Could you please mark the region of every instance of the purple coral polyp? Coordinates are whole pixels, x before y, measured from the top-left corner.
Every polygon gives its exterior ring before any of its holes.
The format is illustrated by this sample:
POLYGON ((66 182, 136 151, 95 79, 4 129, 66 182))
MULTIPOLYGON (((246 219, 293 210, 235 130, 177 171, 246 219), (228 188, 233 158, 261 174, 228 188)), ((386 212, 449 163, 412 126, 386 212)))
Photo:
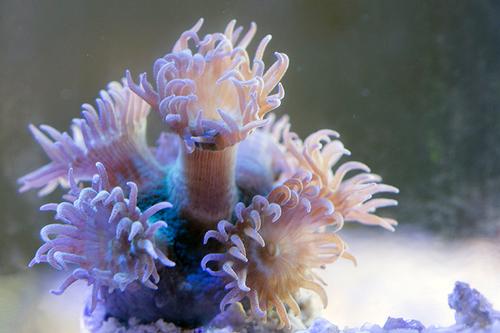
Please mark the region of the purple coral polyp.
POLYGON ((40 233, 44 244, 40 247, 30 265, 45 262, 59 270, 68 270, 68 265, 78 266, 63 283, 58 290, 52 291, 56 294, 62 294, 68 286, 80 279, 85 280, 93 287, 91 309, 94 309, 99 299, 104 299, 107 294, 117 289, 124 291, 129 284, 138 280, 149 288, 156 289, 159 278, 155 262, 157 260, 163 265, 171 267, 176 265, 157 247, 154 237, 157 230, 168 225, 163 221, 157 221, 148 225, 148 219, 161 210, 171 208, 171 204, 167 202, 156 203, 143 212, 137 207, 137 184, 128 181, 129 191, 128 199, 121 187, 111 188, 107 172, 101 163, 97 163, 98 174, 94 178, 90 187, 78 188, 73 177, 73 168, 69 172, 70 190, 66 201, 59 204, 49 204, 42 206, 40 210, 56 212, 56 218, 63 224, 50 224, 42 228, 40 233))
MULTIPOLYGON (((128 70, 122 83, 112 82, 96 101, 97 109, 84 103, 81 119, 73 120, 73 134, 62 133, 48 126, 29 128, 50 159, 48 164, 21 178, 21 191, 41 189, 40 194, 48 193, 60 185, 70 190, 63 203, 43 205, 41 210, 53 210, 61 223, 48 225, 41 230, 43 243, 31 264, 46 262, 58 270, 74 270, 56 293, 61 293, 74 282, 81 279, 92 285, 91 310, 99 306, 99 319, 112 317, 119 321, 139 320, 143 324, 166 320, 188 328, 204 325, 229 304, 241 302, 260 318, 273 315, 281 327, 291 327, 290 315, 302 312, 295 296, 303 289, 315 291, 326 306, 327 294, 316 271, 342 257, 356 262, 338 233, 345 222, 354 221, 393 230, 397 221, 374 214, 378 208, 396 205, 396 200, 373 197, 382 192, 397 193, 397 188, 386 185, 361 162, 348 162, 335 166, 342 157, 349 154, 333 130, 321 130, 302 140, 292 132, 287 116, 278 119, 270 112, 280 106, 285 90, 280 82, 288 67, 288 56, 275 52, 276 60, 267 70, 262 58, 271 36, 263 37, 251 61, 247 49, 257 30, 254 22, 246 33, 231 20, 224 32, 200 36, 201 20, 179 38, 172 51, 153 63, 153 84, 142 73, 136 84, 128 70), (165 132, 160 135, 155 148, 146 142, 146 125, 150 109, 165 122, 165 132)), ((95 331, 100 322, 91 325, 95 331)))

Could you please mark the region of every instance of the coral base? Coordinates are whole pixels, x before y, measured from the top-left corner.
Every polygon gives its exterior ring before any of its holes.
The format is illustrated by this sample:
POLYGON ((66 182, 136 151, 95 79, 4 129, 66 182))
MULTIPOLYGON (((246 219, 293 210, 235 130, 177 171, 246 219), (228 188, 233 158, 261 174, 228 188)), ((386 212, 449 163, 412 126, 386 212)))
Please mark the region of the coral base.
MULTIPOLYGON (((465 283, 457 282, 452 294, 449 295, 448 304, 455 312, 456 323, 449 327, 441 328, 432 326, 426 327, 417 320, 405 320, 401 318, 393 318, 389 317, 384 326, 366 324, 359 328, 349 328, 342 330, 325 319, 318 318, 306 330, 298 320, 294 322, 294 331, 301 333, 496 333, 500 332, 500 312, 494 310, 489 302, 477 291, 471 288, 465 283)), ((258 322, 246 316, 240 305, 234 304, 226 312, 215 317, 207 327, 185 330, 173 324, 160 320, 150 324, 142 324, 133 318, 126 323, 121 322, 114 318, 104 318, 102 309, 98 309, 92 317, 84 316, 82 332, 91 333, 172 333, 191 332, 195 333, 210 332, 218 333, 241 332, 286 332, 276 328, 277 321, 272 318, 266 323, 258 322)))

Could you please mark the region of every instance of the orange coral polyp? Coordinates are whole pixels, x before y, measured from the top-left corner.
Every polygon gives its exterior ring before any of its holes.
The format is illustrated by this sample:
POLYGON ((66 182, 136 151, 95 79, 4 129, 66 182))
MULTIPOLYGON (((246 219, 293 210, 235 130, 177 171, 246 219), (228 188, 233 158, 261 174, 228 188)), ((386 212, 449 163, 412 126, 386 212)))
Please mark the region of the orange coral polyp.
POLYGON ((327 302, 326 294, 312 270, 334 262, 340 257, 355 260, 346 250, 345 242, 332 229, 330 234, 322 232, 325 226, 342 227, 331 203, 320 195, 320 191, 317 185, 312 184, 312 174, 305 172, 295 175, 273 190, 267 197, 255 196, 251 204, 247 207, 240 203, 235 208, 237 223, 233 225, 226 221, 221 221, 218 226, 218 230, 209 231, 205 238, 205 242, 213 238, 224 244, 227 252, 206 255, 201 266, 213 275, 226 276, 230 282, 226 288, 230 290, 221 303, 221 311, 228 304, 240 301, 247 296, 250 300, 253 312, 260 315, 269 308, 275 308, 283 326, 291 326, 285 306, 300 314, 300 310, 293 296, 302 288, 311 290, 320 295, 325 307, 327 302), (211 261, 219 263, 220 270, 215 271, 206 266, 211 261))

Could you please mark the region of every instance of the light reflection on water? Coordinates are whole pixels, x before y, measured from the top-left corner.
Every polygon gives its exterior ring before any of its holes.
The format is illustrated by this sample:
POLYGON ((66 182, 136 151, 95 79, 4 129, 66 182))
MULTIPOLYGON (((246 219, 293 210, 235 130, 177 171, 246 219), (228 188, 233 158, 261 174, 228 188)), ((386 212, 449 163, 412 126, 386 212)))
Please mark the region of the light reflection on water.
MULTIPOLYGON (((380 230, 347 230, 344 237, 358 260, 358 267, 354 267, 349 261, 342 261, 330 266, 322 275, 328 284, 329 305, 323 315, 340 326, 359 326, 366 322, 383 324, 388 315, 419 319, 426 325, 433 324, 443 326, 453 324, 453 312, 447 307, 447 297, 457 279, 467 282, 484 294, 496 307, 500 308, 500 253, 500 246, 491 239, 446 240, 427 234, 400 230, 394 234, 380 230)), ((84 283, 75 284, 62 296, 51 295, 47 291, 58 286, 64 276, 40 269, 9 276, 0 276, 0 328, 7 332, 71 333, 79 331, 79 318, 87 290, 84 283)))

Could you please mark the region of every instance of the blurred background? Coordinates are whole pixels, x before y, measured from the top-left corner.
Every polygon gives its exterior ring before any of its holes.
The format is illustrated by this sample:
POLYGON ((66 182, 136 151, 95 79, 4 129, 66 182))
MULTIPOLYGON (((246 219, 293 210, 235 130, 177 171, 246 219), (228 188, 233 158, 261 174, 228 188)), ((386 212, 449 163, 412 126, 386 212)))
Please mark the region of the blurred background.
MULTIPOLYGON (((367 321, 383 324, 388 315, 420 319, 426 324, 448 325, 453 322, 453 314, 447 309, 446 298, 456 279, 466 280, 485 294, 500 308, 500 36, 500 3, 493 1, 216 1, 82 1, 50 1, 0 0, 0 287, 0 332, 77 332, 79 315, 86 290, 83 284, 70 289, 64 296, 51 296, 47 290, 57 287, 63 277, 40 267, 27 271, 27 264, 40 244, 38 232, 53 216, 37 211, 41 204, 57 200, 60 193, 39 199, 35 192, 18 195, 16 179, 48 161, 28 132, 26 125, 46 123, 65 131, 73 117, 78 117, 81 103, 92 102, 107 82, 121 78, 128 67, 134 74, 151 70, 152 61, 170 50, 179 34, 194 24, 199 17, 205 17, 203 32, 220 31, 233 17, 246 26, 255 20, 259 28, 257 40, 270 32, 273 36, 266 59, 271 62, 273 49, 287 53, 292 61, 283 82, 287 94, 277 114, 289 113, 295 131, 303 137, 319 128, 331 128, 340 132, 343 142, 353 153, 352 158, 366 163, 388 183, 400 188, 399 207, 388 212, 399 220, 401 226, 395 234, 368 228, 346 228, 343 232, 359 262, 357 269, 343 262, 328 269, 324 275, 329 284, 330 304, 324 315, 339 325, 359 326, 367 321)), ((160 130, 159 121, 150 121, 151 144, 160 130)))

